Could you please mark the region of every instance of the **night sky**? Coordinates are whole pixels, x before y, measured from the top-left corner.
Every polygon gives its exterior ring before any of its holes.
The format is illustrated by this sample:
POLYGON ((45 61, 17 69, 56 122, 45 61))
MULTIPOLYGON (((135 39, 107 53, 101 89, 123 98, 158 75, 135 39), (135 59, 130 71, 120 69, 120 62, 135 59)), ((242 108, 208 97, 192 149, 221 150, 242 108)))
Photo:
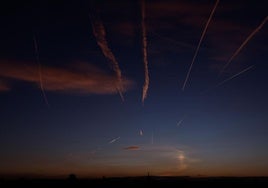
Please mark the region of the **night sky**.
POLYGON ((268 176, 268 65, 268 33, 267 18, 268 8, 266 0, 220 0, 191 0, 99 1, 16 1, 2 2, 0 6, 0 130, 0 176, 22 175, 27 176, 63 176, 74 173, 81 177, 122 176, 151 175, 230 176, 268 176), (197 52, 198 43, 200 47, 197 52))

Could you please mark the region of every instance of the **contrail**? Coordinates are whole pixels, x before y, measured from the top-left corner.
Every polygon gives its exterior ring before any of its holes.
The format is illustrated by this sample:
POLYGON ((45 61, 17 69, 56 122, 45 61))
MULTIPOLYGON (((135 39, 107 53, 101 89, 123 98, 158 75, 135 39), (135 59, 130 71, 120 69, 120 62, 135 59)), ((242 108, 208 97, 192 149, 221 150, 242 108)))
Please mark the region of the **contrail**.
POLYGON ((201 44, 207 30, 209 24, 212 18, 212 16, 213 16, 217 6, 219 2, 219 0, 217 0, 210 15, 203 31, 199 42, 194 55, 190 66, 188 71, 187 74, 186 78, 183 85, 182 90, 184 91, 186 85, 190 75, 193 65, 199 50, 201 44))
POLYGON ((187 48, 192 48, 190 49, 194 48, 194 46, 185 42, 178 41, 171 38, 165 36, 161 36, 160 34, 154 31, 151 31, 152 34, 162 39, 177 45, 178 46, 184 47, 187 48))
POLYGON ((204 94, 208 92, 212 89, 216 88, 222 85, 238 76, 254 67, 254 65, 252 65, 250 66, 236 74, 224 80, 213 87, 202 92, 199 94, 204 94))
MULTIPOLYGON (((116 89, 119 94, 119 95, 121 99, 123 103, 124 101, 123 90, 122 92, 123 88, 123 86, 121 85, 122 86, 120 90, 120 86, 117 86, 116 89)), ((122 80, 121 81, 122 83, 122 80)))
POLYGON ((250 66, 236 74, 227 79, 226 79, 215 86, 218 87, 231 80, 240 75, 254 67, 254 65, 252 65, 250 66))
POLYGON ((49 106, 48 100, 45 93, 43 85, 42 73, 40 60, 39 57, 39 53, 37 41, 35 35, 33 36, 34 44, 35 52, 36 60, 38 64, 39 80, 40 86, 43 96, 44 99, 47 106, 49 106))
POLYGON ((147 94, 149 86, 149 74, 148 67, 147 50, 147 39, 146 32, 145 15, 145 0, 142 0, 142 24, 141 22, 142 27, 143 51, 143 60, 144 64, 145 78, 143 88, 142 97, 142 101, 144 105, 144 101, 147 96, 147 94))
MULTIPOLYGON (((117 82, 117 87, 116 85, 119 95, 120 93, 121 100, 124 101, 123 92, 122 76, 120 68, 118 63, 114 55, 108 45, 108 43, 106 39, 106 33, 105 28, 102 22, 98 19, 91 19, 92 27, 94 36, 95 36, 98 46, 100 47, 104 56, 108 59, 111 64, 111 67, 116 74, 118 83, 117 82)), ((90 18, 92 17, 91 15, 90 18)))
POLYGON ((116 137, 118 138, 112 139, 110 142, 109 140, 109 144, 113 143, 120 139, 120 137, 116 137))
POLYGON ((140 136, 143 136, 143 131, 141 129, 139 132, 140 136))
POLYGON ((184 116, 177 124, 177 126, 180 126, 184 120, 184 116))
POLYGON ((220 72, 221 75, 223 72, 229 65, 232 61, 239 53, 243 48, 256 33, 262 28, 268 19, 268 16, 267 16, 256 29, 252 32, 240 46, 235 52, 224 66, 220 72))

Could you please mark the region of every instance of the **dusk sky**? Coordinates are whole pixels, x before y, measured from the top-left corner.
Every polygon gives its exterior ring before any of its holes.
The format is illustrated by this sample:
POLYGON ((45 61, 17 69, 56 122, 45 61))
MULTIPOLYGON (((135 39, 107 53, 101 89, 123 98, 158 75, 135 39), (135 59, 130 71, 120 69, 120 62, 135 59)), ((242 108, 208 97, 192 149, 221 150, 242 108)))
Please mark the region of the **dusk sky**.
POLYGON ((189 0, 101 1, 77 0, 73 1, 10 1, 9 4, 1 3, 0 25, 0 175, 47 176, 65 176, 73 172, 81 177, 124 176, 151 175, 192 176, 268 176, 268 68, 267 64, 268 58, 268 7, 266 0, 189 0))

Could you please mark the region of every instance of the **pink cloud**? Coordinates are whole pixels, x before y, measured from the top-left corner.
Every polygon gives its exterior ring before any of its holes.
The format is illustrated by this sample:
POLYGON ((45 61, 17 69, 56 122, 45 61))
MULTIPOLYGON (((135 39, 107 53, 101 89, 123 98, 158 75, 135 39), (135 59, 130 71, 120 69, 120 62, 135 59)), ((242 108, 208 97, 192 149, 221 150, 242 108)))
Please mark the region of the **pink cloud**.
MULTIPOLYGON (((107 73, 92 65, 85 63, 77 63, 72 65, 72 68, 66 68, 43 66, 41 72, 43 81, 43 85, 44 89, 49 91, 66 92, 74 93, 79 94, 114 94, 118 92, 116 86, 118 80, 117 80, 116 76, 107 73)), ((6 79, 10 79, 19 80, 39 85, 39 80, 38 69, 37 65, 30 63, 22 62, 4 61, 0 61, 0 76, 6 79)), ((124 89, 124 93, 133 86, 133 82, 123 77, 122 82, 124 89)))
POLYGON ((9 91, 10 89, 10 87, 4 82, 0 80, 0 92, 9 91))
POLYGON ((137 146, 127 146, 129 147, 125 147, 124 150, 137 150, 141 147, 137 146))
POLYGON ((136 33, 136 31, 138 28, 137 24, 136 24, 133 22, 127 21, 122 22, 118 23, 113 26, 114 31, 128 37, 134 37, 136 33))

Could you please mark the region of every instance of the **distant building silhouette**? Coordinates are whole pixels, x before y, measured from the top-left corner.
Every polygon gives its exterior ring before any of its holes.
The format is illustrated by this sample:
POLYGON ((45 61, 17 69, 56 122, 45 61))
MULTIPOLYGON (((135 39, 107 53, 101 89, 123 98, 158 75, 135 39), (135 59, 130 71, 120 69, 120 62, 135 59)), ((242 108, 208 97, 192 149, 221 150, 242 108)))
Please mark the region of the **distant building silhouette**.
POLYGON ((76 175, 74 174, 70 174, 67 179, 67 180, 71 182, 75 182, 77 179, 76 175))
POLYGON ((147 175, 147 180, 150 180, 151 179, 149 171, 147 175))

